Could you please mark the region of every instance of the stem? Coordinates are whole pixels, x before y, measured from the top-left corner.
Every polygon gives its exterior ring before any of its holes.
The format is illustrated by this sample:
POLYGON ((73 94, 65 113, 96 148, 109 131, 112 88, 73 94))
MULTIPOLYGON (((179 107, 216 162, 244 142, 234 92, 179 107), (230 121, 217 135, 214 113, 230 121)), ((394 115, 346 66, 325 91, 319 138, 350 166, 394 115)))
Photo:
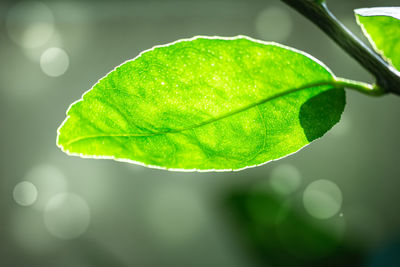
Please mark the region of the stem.
POLYGON ((339 21, 329 10, 325 2, 326 1, 310 0, 280 0, 292 7, 311 21, 323 31, 332 39, 351 56, 357 61, 366 69, 375 76, 377 83, 377 87, 384 89, 385 92, 389 92, 400 95, 400 74, 388 63, 384 60, 376 53, 362 42, 339 21))

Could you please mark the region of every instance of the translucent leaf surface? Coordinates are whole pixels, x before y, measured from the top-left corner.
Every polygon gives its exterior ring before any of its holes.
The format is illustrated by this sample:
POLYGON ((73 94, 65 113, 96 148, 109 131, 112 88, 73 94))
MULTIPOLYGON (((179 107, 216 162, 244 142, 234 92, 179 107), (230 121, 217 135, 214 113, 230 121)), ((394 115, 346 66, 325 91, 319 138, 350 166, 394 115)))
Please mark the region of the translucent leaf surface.
POLYGON ((207 37, 197 37, 154 48, 144 52, 134 59, 122 64, 102 79, 67 111, 67 118, 59 128, 57 144, 66 153, 84 157, 109 158, 169 169, 226 170, 239 169, 260 164, 283 157, 298 150, 321 136, 339 121, 345 102, 344 90, 332 87, 335 77, 326 67, 305 53, 274 43, 265 43, 241 36, 233 38, 207 37))
POLYGON ((400 7, 383 7, 379 8, 364 8, 355 10, 357 20, 363 31, 376 51, 382 55, 398 70, 400 70, 400 7))

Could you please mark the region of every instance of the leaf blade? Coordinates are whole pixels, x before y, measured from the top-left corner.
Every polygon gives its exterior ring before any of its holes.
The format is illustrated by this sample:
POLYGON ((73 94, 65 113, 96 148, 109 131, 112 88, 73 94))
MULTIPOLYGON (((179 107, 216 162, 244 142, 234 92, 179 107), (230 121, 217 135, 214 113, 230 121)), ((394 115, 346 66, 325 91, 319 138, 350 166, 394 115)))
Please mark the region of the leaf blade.
MULTIPOLYGON (((310 142, 300 124, 299 113, 302 104, 322 92, 333 88, 329 83, 334 81, 334 75, 323 65, 304 53, 272 43, 263 43, 241 36, 236 38, 204 37, 197 37, 154 48, 143 53, 135 59, 124 63, 111 72, 83 96, 83 100, 77 102, 70 107, 67 118, 59 129, 58 144, 62 150, 75 155, 91 157, 102 157, 127 160, 151 166, 178 169, 217 170, 238 169, 267 162, 297 151, 310 142), (308 82, 316 84, 316 80, 323 80, 326 84, 284 95, 291 87, 299 89, 308 82), (86 139, 73 142, 74 138, 93 135, 95 140, 86 139), (264 103, 258 103, 280 93, 284 94, 278 98, 264 103), (275 134, 274 138, 266 134, 267 127, 270 132, 283 131, 285 134, 275 134), (287 115, 283 116, 276 110, 286 106, 287 115), (291 141, 285 135, 292 136, 291 141)), ((344 107, 344 93, 342 89, 340 94, 335 97, 339 101, 333 106, 335 118, 331 118, 328 130, 337 122, 344 107)))
POLYGON ((378 8, 368 8, 356 9, 355 11, 357 22, 362 29, 364 34, 367 38, 375 50, 384 57, 384 59, 390 63, 398 70, 400 70, 400 7, 380 7, 378 8))

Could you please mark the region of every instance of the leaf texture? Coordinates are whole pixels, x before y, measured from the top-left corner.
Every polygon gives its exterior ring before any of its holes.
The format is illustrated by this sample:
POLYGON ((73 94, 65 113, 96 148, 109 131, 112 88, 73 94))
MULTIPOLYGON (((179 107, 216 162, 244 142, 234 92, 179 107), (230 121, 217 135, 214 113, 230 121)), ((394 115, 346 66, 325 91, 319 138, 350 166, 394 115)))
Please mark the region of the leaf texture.
POLYGON ((355 10, 357 21, 363 30, 364 33, 376 51, 380 54, 398 70, 400 70, 400 7, 381 7, 379 8, 364 8, 355 10))
POLYGON ((265 163, 295 152, 322 135, 338 122, 345 105, 345 94, 343 89, 333 87, 335 77, 324 65, 305 53, 274 43, 266 43, 243 36, 228 38, 199 36, 150 49, 117 67, 98 82, 79 100, 71 105, 67 112, 67 117, 58 130, 57 145, 68 154, 94 158, 107 158, 131 162, 153 167, 180 170, 236 170, 265 163))

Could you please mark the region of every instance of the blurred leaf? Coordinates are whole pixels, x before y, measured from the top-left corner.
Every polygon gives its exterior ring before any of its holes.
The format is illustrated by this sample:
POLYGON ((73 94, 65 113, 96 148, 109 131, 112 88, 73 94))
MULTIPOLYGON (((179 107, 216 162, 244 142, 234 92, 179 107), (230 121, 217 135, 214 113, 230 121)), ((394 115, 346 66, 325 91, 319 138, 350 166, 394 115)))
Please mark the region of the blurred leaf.
POLYGON ((298 204, 297 196, 283 197, 275 193, 263 184, 252 184, 247 187, 242 185, 238 188, 229 190, 224 202, 223 210, 232 223, 232 231, 240 239, 239 243, 244 244, 248 251, 258 258, 261 266, 307 267, 322 266, 361 266, 361 258, 362 252, 343 236, 345 229, 343 219, 339 217, 321 220, 310 217, 298 204))
POLYGON ((364 8, 355 10, 357 20, 367 38, 373 46, 375 50, 385 57, 397 70, 400 70, 400 7, 382 7, 380 8, 364 8))
POLYGON ((274 43, 265 43, 240 36, 235 38, 197 37, 154 48, 143 53, 133 60, 127 61, 102 79, 78 101, 69 108, 66 119, 60 128, 57 143, 66 153, 88 157, 99 157, 116 159, 165 168, 210 170, 215 169, 239 169, 260 164, 283 157, 298 150, 326 132, 339 120, 345 104, 344 89, 333 89, 334 76, 327 68, 305 53, 274 43))

